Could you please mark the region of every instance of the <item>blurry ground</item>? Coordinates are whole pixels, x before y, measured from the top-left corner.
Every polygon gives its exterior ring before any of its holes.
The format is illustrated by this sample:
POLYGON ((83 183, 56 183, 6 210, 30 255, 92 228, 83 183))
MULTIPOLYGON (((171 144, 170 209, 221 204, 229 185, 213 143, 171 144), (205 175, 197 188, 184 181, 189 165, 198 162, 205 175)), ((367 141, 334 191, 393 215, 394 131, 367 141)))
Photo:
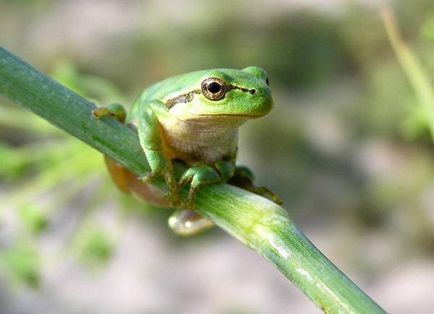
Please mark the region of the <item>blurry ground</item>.
MULTIPOLYGON (((387 41, 376 7, 380 1, 241 1, 235 2, 153 1, 4 1, 0 2, 0 41, 2 45, 43 71, 65 80, 102 103, 118 100, 129 103, 150 83, 174 74, 212 67, 243 67, 254 64, 264 67, 270 75, 276 107, 271 115, 243 126, 240 142, 240 162, 254 170, 260 182, 281 196, 292 217, 311 240, 322 251, 366 292, 390 313, 434 313, 434 174, 433 149, 427 130, 411 112, 417 101, 387 41), (102 96, 96 91, 108 89, 89 77, 100 77, 120 88, 120 92, 102 96), (71 79, 75 70, 87 78, 71 79)), ((30 115, 23 112, 15 119, 5 119, 6 112, 16 107, 0 98, 0 237, 0 313, 318 313, 317 309, 262 258, 222 232, 215 230, 196 238, 179 240, 165 227, 169 211, 157 212, 120 196, 110 183, 97 154, 76 146, 74 140, 54 133, 39 125, 34 130, 30 115), (51 170, 52 180, 30 181, 51 170), (56 150, 73 152, 57 158, 56 150), (31 193, 36 186, 47 193, 31 193)), ((392 1, 406 39, 432 77, 434 70, 434 7, 431 1, 392 1)))

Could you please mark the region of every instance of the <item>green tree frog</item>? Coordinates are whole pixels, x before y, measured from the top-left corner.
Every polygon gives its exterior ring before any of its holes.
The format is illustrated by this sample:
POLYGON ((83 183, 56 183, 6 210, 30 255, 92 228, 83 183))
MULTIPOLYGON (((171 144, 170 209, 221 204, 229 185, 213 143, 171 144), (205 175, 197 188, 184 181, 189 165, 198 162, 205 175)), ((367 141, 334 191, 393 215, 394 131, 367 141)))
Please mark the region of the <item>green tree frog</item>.
POLYGON ((151 169, 150 173, 142 178, 138 178, 121 165, 106 157, 106 164, 113 179, 120 190, 131 193, 147 202, 160 205, 179 207, 169 219, 169 226, 178 234, 189 235, 210 227, 212 223, 194 211, 194 203, 195 195, 200 187, 210 184, 228 182, 228 181, 279 202, 276 196, 264 188, 254 187, 252 183, 253 177, 248 168, 236 167, 238 129, 245 121, 266 115, 271 109, 273 103, 267 75, 262 68, 251 66, 241 70, 229 69, 215 69, 199 71, 172 77, 155 84, 144 91, 136 101, 127 117, 122 107, 116 105, 96 109, 93 114, 98 118, 107 115, 113 116, 118 120, 126 123, 137 131, 141 146, 151 169), (163 176, 168 187, 167 198, 149 183, 155 178, 163 176), (179 179, 175 178, 172 162, 175 158, 190 166, 179 179), (178 193, 181 187, 189 185, 189 192, 186 201, 181 202, 178 193))

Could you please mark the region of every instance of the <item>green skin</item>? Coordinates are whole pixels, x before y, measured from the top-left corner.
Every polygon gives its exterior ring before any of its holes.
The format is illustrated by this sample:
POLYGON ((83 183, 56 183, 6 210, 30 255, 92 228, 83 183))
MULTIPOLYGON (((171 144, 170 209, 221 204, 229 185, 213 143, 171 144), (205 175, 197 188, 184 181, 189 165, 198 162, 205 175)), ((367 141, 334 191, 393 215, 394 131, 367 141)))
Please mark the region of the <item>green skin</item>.
MULTIPOLYGON (((141 179, 145 183, 163 175, 168 187, 168 199, 175 206, 193 209, 195 194, 201 186, 217 183, 224 183, 234 177, 247 177, 251 184, 252 174, 245 168, 237 168, 235 164, 237 151, 238 127, 248 120, 266 115, 272 108, 272 99, 266 72, 259 67, 251 66, 242 70, 228 69, 216 69, 199 71, 172 77, 153 85, 144 91, 134 104, 132 109, 126 119, 126 123, 133 124, 137 129, 139 140, 151 169, 150 173, 141 179), (172 162, 173 158, 182 160, 191 167, 181 176, 178 182, 175 177, 172 162), (190 186, 187 201, 181 204, 179 197, 179 190, 186 185, 190 186)), ((190 213, 178 210, 168 223, 172 228, 176 225, 188 223, 188 231, 177 231, 187 234, 193 233, 209 225, 190 213), (193 221, 196 226, 191 227, 193 221)), ((265 189, 255 188, 249 185, 257 193, 278 200, 272 193, 265 189)), ((119 108, 110 110, 116 117, 124 113, 119 108)))

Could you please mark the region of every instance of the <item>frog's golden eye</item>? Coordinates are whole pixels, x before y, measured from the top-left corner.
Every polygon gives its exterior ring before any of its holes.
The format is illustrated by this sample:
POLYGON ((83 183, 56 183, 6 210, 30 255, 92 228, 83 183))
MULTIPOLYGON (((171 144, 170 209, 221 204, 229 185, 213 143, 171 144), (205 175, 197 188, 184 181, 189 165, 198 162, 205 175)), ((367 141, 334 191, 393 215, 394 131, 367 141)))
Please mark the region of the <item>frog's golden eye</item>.
POLYGON ((224 97, 227 90, 227 87, 224 81, 218 78, 212 77, 205 79, 201 84, 201 90, 203 95, 210 100, 219 100, 223 98, 224 97))

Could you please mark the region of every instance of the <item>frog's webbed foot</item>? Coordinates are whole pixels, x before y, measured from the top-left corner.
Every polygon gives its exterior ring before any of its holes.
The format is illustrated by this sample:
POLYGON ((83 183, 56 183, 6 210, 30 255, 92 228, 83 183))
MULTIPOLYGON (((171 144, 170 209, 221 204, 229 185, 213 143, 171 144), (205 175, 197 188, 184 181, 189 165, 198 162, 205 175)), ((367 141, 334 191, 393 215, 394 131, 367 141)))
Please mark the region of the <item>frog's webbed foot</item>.
POLYGON ((237 166, 237 167, 233 176, 228 182, 230 184, 241 188, 262 196, 270 200, 279 205, 283 203, 278 196, 271 191, 265 187, 261 186, 261 187, 256 186, 253 184, 254 176, 252 172, 249 168, 242 166, 237 166))
POLYGON ((184 185, 190 184, 190 188, 188 194, 187 200, 185 206, 190 209, 194 209, 195 203, 195 198, 196 194, 201 186, 216 183, 222 182, 222 178, 216 169, 210 166, 206 165, 201 165, 192 167, 185 171, 180 180, 178 185, 178 189, 181 189, 184 185))
POLYGON ((187 209, 178 209, 170 216, 168 222, 169 226, 175 234, 183 236, 189 236, 197 234, 210 228, 214 226, 213 222, 197 213, 196 211, 187 209))
POLYGON ((116 103, 114 103, 107 106, 99 107, 93 110, 92 109, 92 114, 96 119, 100 119, 104 117, 109 116, 122 123, 124 123, 126 118, 126 111, 124 107, 120 104, 116 103))

